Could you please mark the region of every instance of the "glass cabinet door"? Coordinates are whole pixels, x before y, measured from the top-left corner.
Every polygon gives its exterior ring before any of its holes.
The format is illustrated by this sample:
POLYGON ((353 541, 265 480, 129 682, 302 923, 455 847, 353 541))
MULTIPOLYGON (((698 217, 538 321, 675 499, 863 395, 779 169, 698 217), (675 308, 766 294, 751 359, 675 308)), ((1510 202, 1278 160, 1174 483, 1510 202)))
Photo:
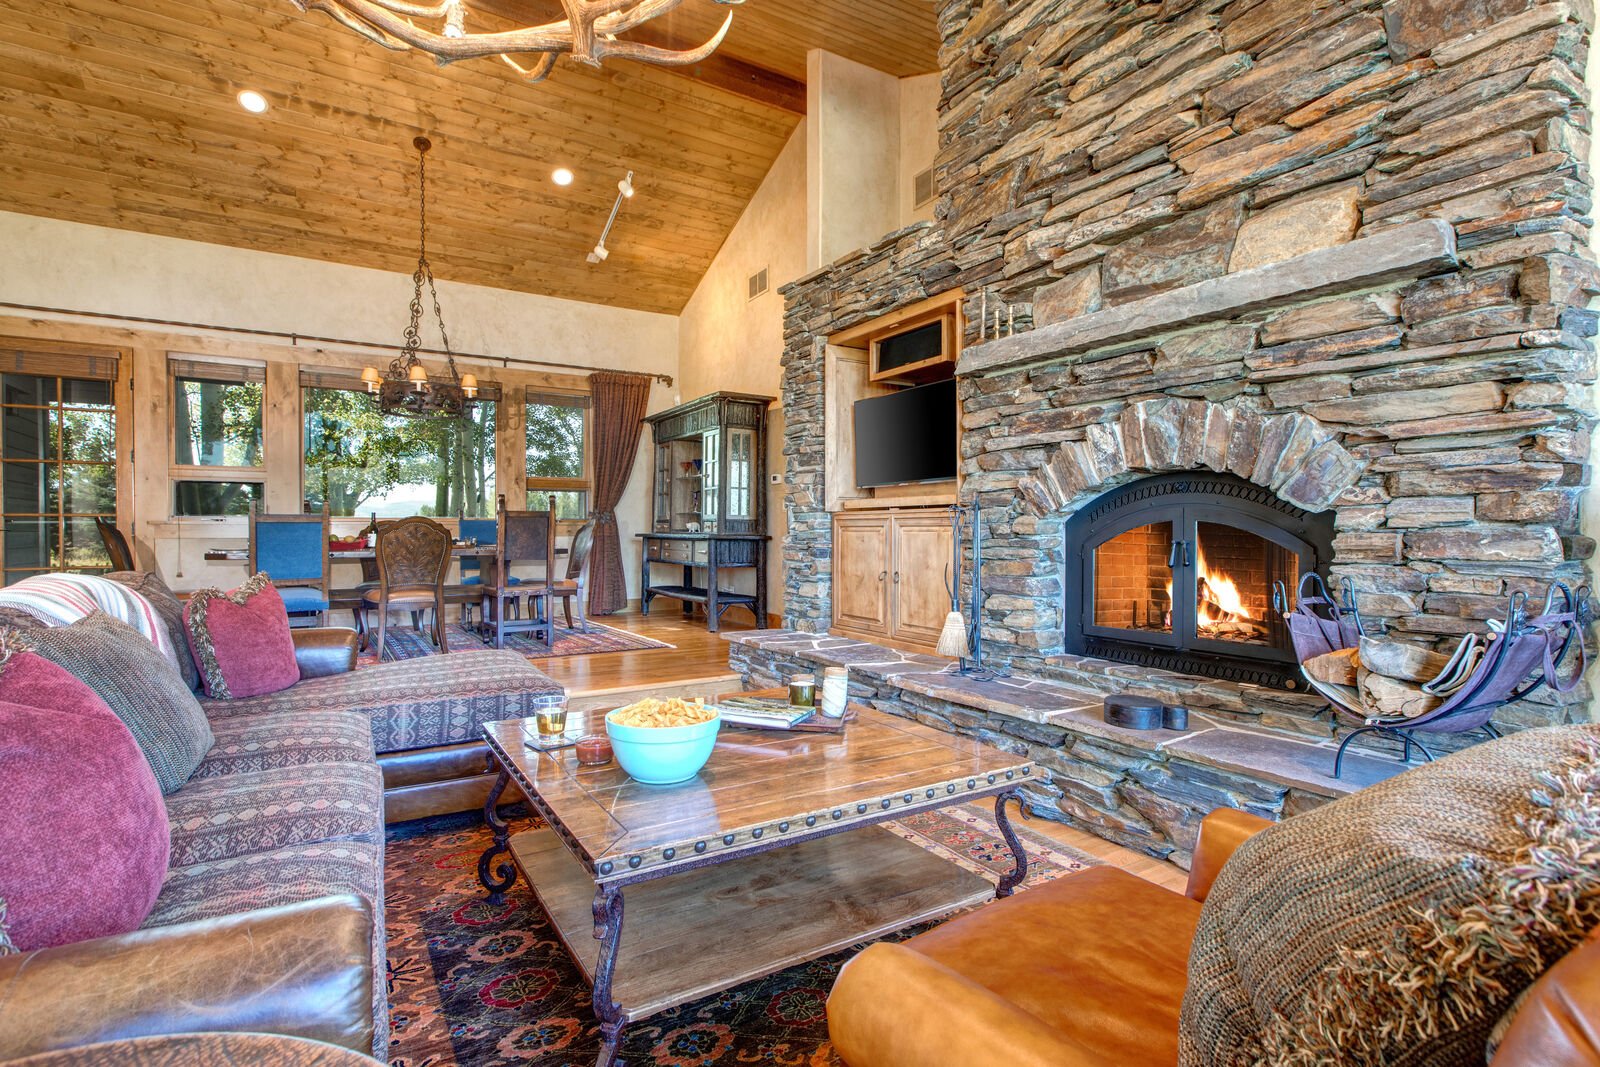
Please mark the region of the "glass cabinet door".
POLYGON ((656 446, 653 488, 653 527, 658 532, 669 531, 671 523, 671 481, 672 477, 670 444, 664 443, 656 446))
POLYGON ((704 433, 702 449, 702 531, 709 533, 717 532, 720 519, 720 491, 722 484, 722 443, 720 430, 711 430, 704 433))
POLYGON ((751 520, 754 516, 753 483, 755 474, 754 451, 754 431, 749 429, 729 429, 728 434, 728 492, 726 518, 730 520, 751 520))

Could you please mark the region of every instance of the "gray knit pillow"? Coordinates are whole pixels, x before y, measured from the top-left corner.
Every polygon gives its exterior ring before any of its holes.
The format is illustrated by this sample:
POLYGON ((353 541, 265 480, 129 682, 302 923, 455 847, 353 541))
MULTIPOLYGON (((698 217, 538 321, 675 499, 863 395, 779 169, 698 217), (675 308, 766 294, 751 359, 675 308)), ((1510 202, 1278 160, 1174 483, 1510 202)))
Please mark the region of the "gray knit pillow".
POLYGON ((122 571, 105 574, 104 577, 118 582, 145 597, 164 623, 184 680, 191 690, 199 691, 201 684, 200 674, 190 649, 183 617, 183 604, 156 572, 122 571))
POLYGON ((1239 1067, 1481 1067, 1490 1030, 1523 990, 1600 924, 1600 723, 1533 729, 1473 746, 1284 821, 1250 839, 1229 860, 1206 899, 1191 949, 1180 1030, 1180 1065, 1239 1067))
POLYGON ((148 639, 126 624, 98 611, 69 626, 30 631, 28 637, 35 653, 59 665, 94 690, 130 730, 150 764, 164 795, 174 792, 186 782, 215 742, 210 726, 196 698, 172 664, 148 639))

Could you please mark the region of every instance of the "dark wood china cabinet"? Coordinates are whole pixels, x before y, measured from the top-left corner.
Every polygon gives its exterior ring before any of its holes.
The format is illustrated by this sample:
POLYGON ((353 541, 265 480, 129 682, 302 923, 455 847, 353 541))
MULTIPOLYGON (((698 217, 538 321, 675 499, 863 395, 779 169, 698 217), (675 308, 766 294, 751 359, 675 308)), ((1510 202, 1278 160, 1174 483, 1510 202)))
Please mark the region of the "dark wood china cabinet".
POLYGON ((653 438, 652 529, 641 535, 642 610, 646 615, 656 596, 679 600, 688 616, 696 603, 705 605, 709 630, 716 632, 722 612, 736 605, 749 609, 759 627, 766 623, 766 412, 774 398, 718 391, 649 417, 653 438), (754 570, 753 591, 728 587, 721 579, 741 569, 754 570), (652 565, 678 567, 671 581, 659 581, 652 573, 652 565))

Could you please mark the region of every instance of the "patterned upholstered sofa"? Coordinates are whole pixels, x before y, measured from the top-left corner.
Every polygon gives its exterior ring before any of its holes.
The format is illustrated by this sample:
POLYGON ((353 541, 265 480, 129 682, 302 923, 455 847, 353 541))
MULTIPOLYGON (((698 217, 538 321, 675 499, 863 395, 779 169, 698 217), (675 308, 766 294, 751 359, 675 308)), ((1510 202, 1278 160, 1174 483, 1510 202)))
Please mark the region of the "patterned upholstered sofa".
POLYGON ((481 722, 525 716, 565 699, 562 689, 517 653, 484 649, 355 669, 355 635, 350 630, 320 629, 293 633, 302 681, 278 694, 230 701, 200 700, 216 742, 188 782, 165 798, 172 836, 169 871, 149 918, 137 932, 0 957, 0 1061, 51 1050, 144 1035, 215 1030, 262 1031, 316 1039, 384 1057, 388 1036, 383 898, 385 808, 404 817, 481 805, 482 748, 474 742, 481 722))

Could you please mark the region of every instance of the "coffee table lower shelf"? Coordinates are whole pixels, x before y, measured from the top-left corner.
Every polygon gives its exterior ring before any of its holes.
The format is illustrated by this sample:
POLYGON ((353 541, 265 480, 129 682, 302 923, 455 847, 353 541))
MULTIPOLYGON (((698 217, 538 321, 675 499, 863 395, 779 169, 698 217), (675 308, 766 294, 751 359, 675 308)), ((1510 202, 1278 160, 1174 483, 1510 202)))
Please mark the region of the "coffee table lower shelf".
MULTIPOLYGON (((816 958, 994 898, 995 884, 879 826, 870 826, 625 886, 625 907, 611 993, 630 1022, 816 958)), ((595 935, 595 883, 553 832, 547 828, 515 834, 509 842, 512 855, 586 977, 593 983, 600 951, 595 935)))

